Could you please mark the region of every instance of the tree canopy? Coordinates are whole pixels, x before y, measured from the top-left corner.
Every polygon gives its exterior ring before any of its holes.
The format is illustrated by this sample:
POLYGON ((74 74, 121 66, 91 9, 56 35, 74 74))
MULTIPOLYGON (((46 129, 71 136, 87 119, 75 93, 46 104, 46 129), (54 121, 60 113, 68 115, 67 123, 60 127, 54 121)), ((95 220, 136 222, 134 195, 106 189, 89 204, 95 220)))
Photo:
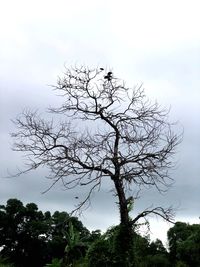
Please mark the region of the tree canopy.
MULTIPOLYGON (((114 193, 117 199, 120 216, 121 230, 120 236, 124 255, 128 252, 131 243, 133 227, 140 219, 152 214, 158 215, 171 222, 173 215, 171 208, 156 207, 148 208, 140 213, 134 218, 130 218, 129 213, 138 194, 144 187, 154 187, 160 192, 167 189, 171 181, 169 170, 174 164, 174 153, 181 139, 173 130, 173 125, 167 119, 168 111, 160 108, 159 104, 150 102, 146 96, 142 87, 128 88, 124 82, 114 76, 113 71, 107 71, 102 68, 90 69, 85 67, 66 69, 63 77, 58 79, 58 83, 54 88, 62 95, 64 100, 62 106, 49 108, 53 115, 61 115, 62 122, 56 123, 52 120, 48 121, 43 119, 36 112, 25 110, 15 121, 18 131, 12 135, 15 139, 14 150, 25 152, 28 166, 25 172, 44 166, 48 167, 50 171, 50 177, 53 181, 52 186, 61 180, 66 189, 78 187, 88 187, 86 197, 81 199, 76 211, 88 206, 92 192, 101 188, 102 181, 109 179, 112 183, 114 193)), ((153 203, 148 203, 148 207, 153 203)))
POLYGON ((182 262, 187 266, 191 267, 200 266, 200 224, 192 224, 192 225, 182 222, 176 222, 176 224, 168 231, 168 235, 170 254, 171 259, 173 263, 182 262))

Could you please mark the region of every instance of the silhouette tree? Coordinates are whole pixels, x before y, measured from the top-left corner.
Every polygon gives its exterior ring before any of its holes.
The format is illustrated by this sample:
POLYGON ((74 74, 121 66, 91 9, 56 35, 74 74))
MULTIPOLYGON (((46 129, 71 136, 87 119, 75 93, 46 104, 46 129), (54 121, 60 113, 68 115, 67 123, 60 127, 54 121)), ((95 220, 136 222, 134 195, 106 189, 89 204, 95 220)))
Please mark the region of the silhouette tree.
POLYGON ((129 211, 139 191, 144 187, 155 187, 160 192, 167 189, 171 180, 169 170, 174 164, 173 156, 176 148, 180 141, 181 137, 173 132, 172 126, 167 119, 168 111, 161 109, 157 103, 151 103, 145 95, 142 87, 128 88, 124 82, 114 77, 112 72, 107 72, 103 69, 90 69, 85 67, 67 69, 63 77, 59 78, 57 84, 54 89, 59 91, 65 100, 59 108, 51 107, 50 111, 55 115, 62 115, 63 122, 58 124, 43 119, 35 112, 28 110, 24 111, 15 121, 18 131, 12 135, 15 139, 13 150, 26 152, 28 168, 20 173, 36 169, 41 166, 47 166, 50 171, 50 177, 53 181, 50 188, 60 180, 67 189, 82 187, 88 187, 87 196, 79 202, 75 210, 80 210, 87 207, 90 202, 91 195, 95 190, 99 190, 103 181, 112 180, 115 195, 118 200, 121 228, 120 238, 122 253, 126 266, 131 266, 131 258, 128 251, 133 238, 132 233, 133 226, 140 219, 150 214, 159 215, 168 221, 172 220, 172 208, 156 207, 144 210, 134 218, 130 218, 129 211), (129 202, 130 192, 132 192, 132 203, 129 202))
POLYGON ((11 262, 15 263, 15 266, 43 266, 45 262, 46 243, 44 239, 44 235, 48 230, 48 226, 45 220, 45 218, 42 212, 38 210, 37 205, 33 203, 30 203, 25 206, 23 204, 20 200, 14 199, 9 199, 6 206, 1 205, 0 210, 0 245, 1 247, 0 256, 4 258, 8 258, 11 262))

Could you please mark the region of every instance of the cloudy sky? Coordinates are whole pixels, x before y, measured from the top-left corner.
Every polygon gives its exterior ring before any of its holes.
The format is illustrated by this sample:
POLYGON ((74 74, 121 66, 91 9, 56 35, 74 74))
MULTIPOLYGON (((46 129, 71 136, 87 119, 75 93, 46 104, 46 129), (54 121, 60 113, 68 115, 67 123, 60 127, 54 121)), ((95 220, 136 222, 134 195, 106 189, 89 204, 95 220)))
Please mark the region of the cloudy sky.
MULTIPOLYGON (((130 87, 143 83, 149 98, 156 100, 164 106, 171 107, 171 120, 179 120, 179 129, 184 128, 184 139, 177 151, 177 168, 171 173, 175 183, 168 193, 162 196, 149 192, 143 193, 137 204, 137 210, 150 206, 153 202, 162 205, 174 205, 177 209, 176 220, 182 220, 190 222, 199 222, 200 184, 200 118, 200 82, 199 78, 200 64, 200 34, 199 30, 200 20, 199 12, 200 8, 200 1, 190 0, 156 0, 124 1, 62 0, 31 0, 27 1, 23 0, 0 0, 0 139, 1 143, 0 162, 0 203, 5 203, 8 198, 15 197, 21 199, 24 203, 31 202, 36 202, 41 210, 63 210, 70 211, 75 203, 73 192, 67 192, 59 185, 46 194, 41 194, 51 182, 45 178, 45 169, 16 178, 6 178, 8 170, 12 172, 23 165, 23 160, 19 154, 11 150, 12 142, 9 133, 15 130, 11 120, 26 107, 37 108, 43 110, 51 104, 57 103, 57 98, 49 85, 56 84, 57 76, 64 72, 64 65, 69 66, 76 64, 83 64, 89 66, 101 66, 111 68, 118 77, 124 79, 130 87)), ((108 187, 104 186, 102 192, 93 197, 91 208, 80 218, 89 229, 104 229, 118 222, 118 213, 108 187)), ((158 237, 164 239, 164 230, 170 226, 157 219, 151 219, 153 237, 158 237)))

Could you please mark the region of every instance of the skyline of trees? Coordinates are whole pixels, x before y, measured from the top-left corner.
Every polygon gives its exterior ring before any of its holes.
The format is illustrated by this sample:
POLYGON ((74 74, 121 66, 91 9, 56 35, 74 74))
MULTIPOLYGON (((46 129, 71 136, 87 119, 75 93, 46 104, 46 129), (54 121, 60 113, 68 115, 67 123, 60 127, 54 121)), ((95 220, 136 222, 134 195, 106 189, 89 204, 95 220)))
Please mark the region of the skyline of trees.
MULTIPOLYGON (((66 267, 70 266, 79 267, 98 267, 102 266, 117 267, 122 266, 123 260, 118 252, 120 244, 119 235, 120 225, 110 227, 104 234, 100 230, 90 231, 75 217, 71 216, 65 211, 55 211, 52 215, 49 211, 41 212, 35 203, 29 203, 25 205, 18 199, 9 199, 5 205, 0 205, 0 244, 1 248, 0 255, 0 266, 27 267, 48 267, 66 267)), ((168 248, 166 249, 162 242, 158 239, 151 241, 148 235, 142 236, 138 231, 134 233, 134 243, 133 248, 135 262, 137 267, 197 267, 200 263, 200 256, 199 252, 200 248, 200 224, 188 224, 184 222, 176 222, 168 231, 168 248)))

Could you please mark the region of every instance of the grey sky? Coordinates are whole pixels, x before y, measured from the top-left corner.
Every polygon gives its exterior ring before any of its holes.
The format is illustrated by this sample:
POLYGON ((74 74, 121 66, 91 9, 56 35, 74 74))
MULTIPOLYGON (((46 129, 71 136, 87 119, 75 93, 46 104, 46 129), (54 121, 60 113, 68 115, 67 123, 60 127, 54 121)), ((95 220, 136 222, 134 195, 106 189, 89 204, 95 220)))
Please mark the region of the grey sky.
MULTIPOLYGON (((199 163, 200 153, 200 125, 199 121, 200 107, 200 83, 199 76, 200 66, 199 1, 192 0, 188 1, 171 0, 165 1, 156 0, 126 1, 95 1, 89 0, 81 1, 50 1, 0 0, 0 123, 1 152, 0 157, 1 164, 0 171, 0 201, 4 202, 11 197, 17 197, 26 202, 36 202, 41 209, 53 210, 57 209, 71 211, 75 202, 74 193, 63 191, 59 185, 44 196, 40 193, 45 190, 50 181, 44 179, 45 171, 35 173, 14 179, 4 179, 8 169, 12 171, 18 166, 22 166, 20 155, 11 151, 12 142, 9 133, 14 129, 10 119, 14 118, 25 107, 30 107, 43 109, 60 101, 48 85, 56 83, 57 76, 62 74, 65 65, 84 64, 90 66, 105 66, 113 68, 115 75, 125 80, 130 87, 143 82, 147 95, 153 99, 157 99, 160 104, 171 108, 170 116, 172 120, 179 120, 180 127, 184 126, 184 139, 177 152, 178 163, 176 168, 172 173, 175 183, 169 192, 163 196, 156 195, 152 192, 142 195, 137 204, 137 209, 148 206, 155 202, 162 204, 171 204, 179 208, 177 212, 177 220, 182 218, 192 222, 198 221, 200 197, 200 167, 199 163)), ((102 193, 94 196, 91 208, 86 212, 82 220, 90 228, 105 228, 118 222, 118 214, 111 195, 105 186, 102 193)), ((163 229, 169 227, 159 221, 159 226, 154 220, 152 227, 153 235, 163 238, 163 229)))

